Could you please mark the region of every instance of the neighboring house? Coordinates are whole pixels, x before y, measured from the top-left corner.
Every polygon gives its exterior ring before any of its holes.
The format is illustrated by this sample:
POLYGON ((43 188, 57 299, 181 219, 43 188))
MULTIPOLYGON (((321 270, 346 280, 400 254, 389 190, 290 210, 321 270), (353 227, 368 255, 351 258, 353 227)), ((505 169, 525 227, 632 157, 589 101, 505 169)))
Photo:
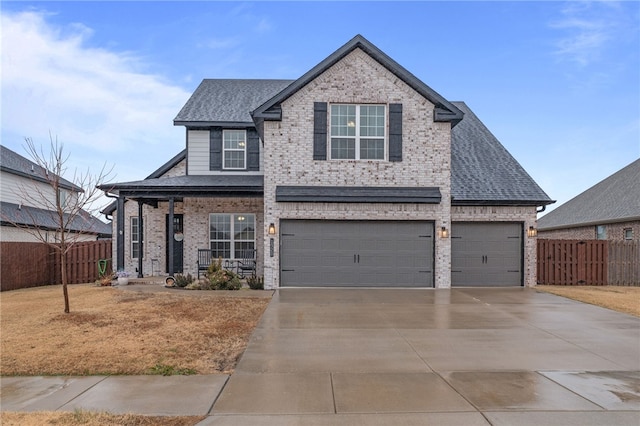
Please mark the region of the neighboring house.
POLYGON ((640 240, 640 159, 637 160, 563 204, 539 219, 538 224, 538 237, 549 239, 581 239, 624 240, 640 240))
POLYGON ((215 257, 235 261, 245 249, 257 249, 257 273, 264 276, 265 288, 293 286, 405 287, 496 286, 535 286, 536 255, 535 230, 537 208, 553 202, 463 102, 449 102, 361 36, 357 36, 297 80, 203 80, 173 122, 186 128, 186 149, 144 180, 100 186, 119 200, 103 212, 114 217, 116 265, 147 276, 154 267, 166 273, 196 273, 197 249, 212 249, 215 257))
MULTIPOLYGON (((56 204, 56 194, 52 186, 48 183, 46 171, 35 163, 5 147, 0 145, 0 241, 27 242, 41 242, 26 229, 37 227, 45 239, 52 242, 57 241, 60 231, 57 220, 57 213, 53 210, 56 204)), ((67 232, 75 234, 76 241, 87 241, 111 237, 111 225, 104 222, 84 211, 74 218, 67 232)), ((60 196, 62 200, 74 198, 83 189, 61 177, 60 182, 60 196)))

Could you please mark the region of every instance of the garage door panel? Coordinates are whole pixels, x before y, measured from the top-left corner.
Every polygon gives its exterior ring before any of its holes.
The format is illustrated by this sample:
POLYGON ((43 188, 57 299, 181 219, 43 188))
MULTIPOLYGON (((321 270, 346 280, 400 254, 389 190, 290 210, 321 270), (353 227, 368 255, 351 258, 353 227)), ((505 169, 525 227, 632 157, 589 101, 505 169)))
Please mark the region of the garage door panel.
POLYGON ((522 262, 523 258, 522 239, 522 223, 465 223, 457 222, 452 224, 452 286, 522 286, 522 262))
POLYGON ((379 287, 400 286, 433 287, 433 222, 351 221, 293 220, 282 220, 281 225, 281 286, 368 286, 379 287))

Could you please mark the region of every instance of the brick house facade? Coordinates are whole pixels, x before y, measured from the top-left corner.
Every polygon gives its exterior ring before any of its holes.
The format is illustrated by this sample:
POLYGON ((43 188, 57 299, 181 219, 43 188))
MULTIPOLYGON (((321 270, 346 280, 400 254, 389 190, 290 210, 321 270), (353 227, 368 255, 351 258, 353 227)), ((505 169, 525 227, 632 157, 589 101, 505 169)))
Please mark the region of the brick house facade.
MULTIPOLYGON (((167 236, 167 218, 179 216, 185 222, 179 243, 181 252, 181 272, 195 273, 197 249, 226 247, 239 243, 228 229, 223 233, 217 220, 237 221, 252 218, 251 241, 241 240, 256 249, 257 274, 264 276, 266 289, 284 286, 436 287, 443 288, 459 285, 535 285, 535 238, 525 231, 536 226, 537 208, 552 202, 464 103, 447 101, 361 36, 357 36, 297 80, 204 80, 173 122, 187 128, 186 149, 143 181, 116 184, 101 188, 120 199, 104 212, 114 216, 114 230, 123 230, 122 243, 116 244, 114 256, 126 269, 138 268, 139 274, 148 275, 154 262, 162 273, 172 273, 166 260, 171 253, 167 236), (143 219, 143 259, 132 259, 131 230, 118 225, 118 218, 127 222, 138 216, 143 219), (119 205, 124 214, 117 215, 119 205)), ((234 259, 234 248, 226 255, 234 259)))

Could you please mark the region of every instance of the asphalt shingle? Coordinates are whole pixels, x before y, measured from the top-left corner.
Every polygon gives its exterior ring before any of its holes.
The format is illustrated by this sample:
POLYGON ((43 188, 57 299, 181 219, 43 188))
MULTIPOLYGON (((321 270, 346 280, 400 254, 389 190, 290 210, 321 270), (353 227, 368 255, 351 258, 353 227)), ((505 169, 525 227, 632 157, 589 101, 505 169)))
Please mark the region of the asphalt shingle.
POLYGON ((618 222, 640 219, 640 158, 578 195, 572 199, 561 205, 538 220, 538 230, 545 230, 588 225, 592 224, 618 222))

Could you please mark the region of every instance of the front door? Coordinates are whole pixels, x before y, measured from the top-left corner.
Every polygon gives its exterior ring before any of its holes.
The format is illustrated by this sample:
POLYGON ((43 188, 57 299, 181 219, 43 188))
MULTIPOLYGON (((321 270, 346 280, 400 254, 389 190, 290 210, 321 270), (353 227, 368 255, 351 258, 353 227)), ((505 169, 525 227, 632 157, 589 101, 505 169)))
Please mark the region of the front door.
POLYGON ((166 267, 165 271, 169 271, 169 262, 171 257, 169 251, 169 238, 173 238, 173 243, 174 253, 172 261, 173 261, 173 273, 175 274, 183 272, 183 214, 174 214, 174 217, 172 231, 169 225, 169 215, 166 215, 166 267))

